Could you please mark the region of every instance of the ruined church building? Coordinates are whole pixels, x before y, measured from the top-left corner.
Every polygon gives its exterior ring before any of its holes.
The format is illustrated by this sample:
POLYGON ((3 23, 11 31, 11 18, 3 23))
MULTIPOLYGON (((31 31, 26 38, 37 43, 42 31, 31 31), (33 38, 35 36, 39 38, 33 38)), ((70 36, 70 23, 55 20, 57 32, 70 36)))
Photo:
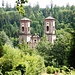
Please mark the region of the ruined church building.
MULTIPOLYGON (((36 34, 33 36, 31 35, 30 30, 30 19, 29 19, 25 17, 26 18, 21 19, 20 22, 20 28, 19 39, 19 43, 23 42, 22 41, 22 37, 23 38, 25 42, 29 44, 32 48, 35 48, 38 43, 40 40, 39 36, 36 34)), ((46 34, 48 39, 48 41, 52 42, 53 44, 56 39, 55 26, 55 18, 54 18, 50 16, 44 19, 44 34, 46 34)))

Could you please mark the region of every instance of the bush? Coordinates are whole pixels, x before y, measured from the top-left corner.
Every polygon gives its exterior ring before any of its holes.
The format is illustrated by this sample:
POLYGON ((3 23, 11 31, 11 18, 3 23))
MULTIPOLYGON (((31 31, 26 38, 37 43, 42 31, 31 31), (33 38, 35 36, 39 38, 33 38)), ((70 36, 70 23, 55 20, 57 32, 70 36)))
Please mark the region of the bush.
POLYGON ((1 71, 4 75, 6 71, 11 71, 12 67, 13 68, 11 60, 7 60, 9 59, 6 60, 3 62, 1 68, 2 66, 2 71, 1 71))
POLYGON ((19 71, 13 71, 9 72, 5 72, 5 75, 21 75, 21 72, 19 71))
POLYGON ((52 73, 52 70, 50 66, 47 67, 47 72, 48 74, 52 73))
POLYGON ((55 72, 60 72, 59 68, 55 68, 55 72))
POLYGON ((1 70, 0 71, 0 75, 2 75, 1 70))
POLYGON ((47 73, 50 74, 54 74, 55 72, 55 68, 53 67, 48 66, 47 69, 47 73))
POLYGON ((52 74, 54 74, 56 70, 54 69, 56 68, 52 67, 52 74))
POLYGON ((14 48, 8 45, 4 45, 3 48, 3 55, 0 59, 0 61, 1 73, 3 73, 3 75, 19 75, 23 74, 28 75, 39 75, 42 73, 44 66, 45 68, 44 63, 44 59, 39 55, 34 54, 30 55, 29 53, 25 55, 23 51, 18 49, 19 48, 14 48), (16 71, 18 73, 19 70, 21 73, 22 74, 17 74, 14 72, 12 71, 16 71))
POLYGON ((62 66, 64 67, 60 68, 66 72, 70 72, 70 69, 66 66, 62 66))
POLYGON ((70 67, 70 70, 74 70, 74 68, 72 67, 70 67))
POLYGON ((21 63, 23 64, 19 64, 16 68, 16 70, 20 70, 21 71, 21 75, 23 75, 26 70, 26 68, 25 64, 21 63))

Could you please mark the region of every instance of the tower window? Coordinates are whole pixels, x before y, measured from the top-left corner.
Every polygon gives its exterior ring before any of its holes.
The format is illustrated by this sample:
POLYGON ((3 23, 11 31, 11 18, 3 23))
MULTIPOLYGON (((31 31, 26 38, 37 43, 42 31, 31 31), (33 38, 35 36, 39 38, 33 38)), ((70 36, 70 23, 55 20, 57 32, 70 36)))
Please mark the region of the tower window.
POLYGON ((47 26, 47 31, 49 31, 49 26, 47 26))
POLYGON ((36 40, 34 40, 34 43, 36 43, 36 40))
POLYGON ((24 31, 24 27, 22 27, 22 31, 24 31))
POLYGON ((46 25, 49 26, 49 22, 46 22, 46 25))

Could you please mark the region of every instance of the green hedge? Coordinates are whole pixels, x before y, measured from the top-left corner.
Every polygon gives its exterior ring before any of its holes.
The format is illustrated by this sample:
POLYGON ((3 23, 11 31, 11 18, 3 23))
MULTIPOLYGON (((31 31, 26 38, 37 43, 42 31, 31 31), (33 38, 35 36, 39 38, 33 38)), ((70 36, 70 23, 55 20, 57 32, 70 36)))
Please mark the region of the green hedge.
POLYGON ((58 72, 61 71, 57 68, 53 68, 55 67, 48 66, 47 69, 47 73, 50 74, 55 74, 53 73, 58 72))

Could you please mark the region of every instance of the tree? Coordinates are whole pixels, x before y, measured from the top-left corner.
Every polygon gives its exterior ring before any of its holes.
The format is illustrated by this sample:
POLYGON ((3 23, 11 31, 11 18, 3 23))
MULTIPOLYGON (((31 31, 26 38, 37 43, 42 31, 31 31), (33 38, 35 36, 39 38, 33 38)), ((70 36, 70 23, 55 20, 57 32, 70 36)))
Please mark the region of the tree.
POLYGON ((2 74, 5 75, 6 70, 7 71, 11 71, 12 67, 13 69, 12 62, 13 61, 11 61, 9 59, 5 60, 2 64, 2 74))
POLYGON ((3 48, 3 55, 0 59, 0 66, 1 68, 0 69, 3 74, 4 75, 9 74, 13 75, 11 74, 15 75, 16 73, 14 72, 19 72, 19 71, 22 73, 17 75, 25 75, 23 74, 28 75, 38 75, 36 74, 40 75, 42 73, 44 66, 44 62, 43 58, 39 55, 35 53, 31 55, 27 53, 28 54, 23 53, 25 52, 17 48, 14 48, 8 45, 4 45, 3 48))
POLYGON ((4 31, 0 31, 0 38, 2 45, 6 44, 7 43, 8 44, 12 44, 8 37, 5 33, 4 31))
POLYGON ((16 2, 17 6, 16 7, 19 12, 20 13, 24 15, 25 15, 24 7, 23 4, 28 3, 28 0, 17 0, 16 2))
POLYGON ((68 63, 69 61, 70 66, 75 68, 75 32, 73 32, 71 33, 72 37, 71 42, 71 47, 70 54, 68 58, 68 63))
MULTIPOLYGON (((75 69, 75 58, 74 60, 75 56, 75 22, 74 24, 75 18, 75 12, 73 12, 72 15, 71 20, 72 18, 71 22, 71 26, 73 30, 70 32, 72 37, 71 42, 71 47, 70 54, 68 59, 70 66, 74 67, 75 69)), ((74 11, 75 11, 75 10, 74 9, 74 11)))
POLYGON ((59 34, 53 46, 53 51, 52 49, 54 57, 56 58, 55 62, 57 66, 63 65, 67 65, 68 67, 68 58, 70 49, 70 45, 71 35, 68 33, 62 30, 59 30, 63 32, 60 33, 60 36, 59 34))
POLYGON ((2 43, 0 40, 0 57, 2 56, 2 52, 3 48, 2 43))
POLYGON ((45 61, 45 65, 48 66, 49 65, 53 65, 52 61, 53 63, 53 59, 52 50, 53 45, 48 41, 46 36, 44 35, 41 39, 36 48, 37 49, 39 54, 43 57, 44 57, 45 61))
POLYGON ((25 64, 19 64, 16 68, 16 70, 20 70, 21 71, 21 75, 24 75, 25 70, 26 72, 26 68, 25 64))

